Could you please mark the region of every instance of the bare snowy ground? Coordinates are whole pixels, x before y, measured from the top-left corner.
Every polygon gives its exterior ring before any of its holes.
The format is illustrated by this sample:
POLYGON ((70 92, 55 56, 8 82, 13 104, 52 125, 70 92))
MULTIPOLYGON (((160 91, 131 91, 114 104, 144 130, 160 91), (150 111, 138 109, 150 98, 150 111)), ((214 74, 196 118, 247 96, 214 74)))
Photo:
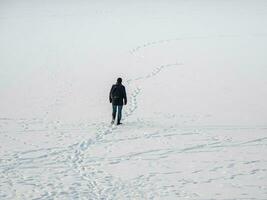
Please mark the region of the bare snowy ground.
POLYGON ((175 199, 179 198, 184 199, 266 199, 267 192, 266 181, 266 127, 182 127, 172 122, 184 119, 180 116, 159 116, 157 120, 150 120, 139 118, 135 120, 129 120, 122 127, 110 126, 105 123, 101 124, 45 124, 37 120, 23 120, 1 119, 1 176, 1 199, 175 199), (16 130, 9 131, 5 129, 7 125, 18 126, 16 130), (89 135, 94 132, 94 136, 89 135))

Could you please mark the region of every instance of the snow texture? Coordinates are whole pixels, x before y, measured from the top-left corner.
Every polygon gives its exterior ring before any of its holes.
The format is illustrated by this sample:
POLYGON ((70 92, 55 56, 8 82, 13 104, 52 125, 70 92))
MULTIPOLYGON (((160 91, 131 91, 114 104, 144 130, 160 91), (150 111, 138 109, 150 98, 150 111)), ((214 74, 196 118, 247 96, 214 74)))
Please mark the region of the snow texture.
POLYGON ((267 199, 267 104, 267 66, 266 57, 267 33, 267 2, 263 0, 247 1, 236 0, 228 1, 193 0, 161 1, 129 1, 37 0, 13 1, 1 0, 0 5, 0 171, 0 199, 8 200, 15 199, 35 200, 54 199, 91 199, 95 200, 122 199, 150 199, 245 200, 249 199, 262 200, 267 199), (128 96, 128 104, 123 107, 122 126, 111 125, 111 106, 108 101, 109 90, 118 77, 122 77, 128 96))

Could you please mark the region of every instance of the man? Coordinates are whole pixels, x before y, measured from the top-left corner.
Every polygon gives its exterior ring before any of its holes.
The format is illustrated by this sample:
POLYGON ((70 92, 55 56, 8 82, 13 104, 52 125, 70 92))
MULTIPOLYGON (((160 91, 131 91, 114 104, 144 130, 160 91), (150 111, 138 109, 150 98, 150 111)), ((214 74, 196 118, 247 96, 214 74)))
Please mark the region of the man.
POLYGON ((110 103, 112 103, 112 122, 110 123, 114 124, 115 121, 117 108, 118 108, 118 112, 117 125, 118 125, 122 124, 120 122, 122 114, 121 115, 123 104, 123 102, 125 106, 127 103, 127 99, 125 87, 122 84, 122 78, 118 78, 117 81, 117 83, 113 85, 110 91, 109 98, 110 103))

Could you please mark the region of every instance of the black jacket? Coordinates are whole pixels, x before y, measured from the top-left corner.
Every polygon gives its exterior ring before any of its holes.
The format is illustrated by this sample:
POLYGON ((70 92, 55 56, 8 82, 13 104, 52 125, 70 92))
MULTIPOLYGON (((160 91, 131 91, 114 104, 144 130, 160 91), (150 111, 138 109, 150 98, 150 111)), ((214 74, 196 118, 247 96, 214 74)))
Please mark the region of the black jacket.
POLYGON ((123 99, 124 101, 125 106, 127 103, 127 99, 125 87, 121 84, 117 83, 113 85, 110 91, 109 98, 110 103, 112 103, 114 105, 123 105, 123 99))

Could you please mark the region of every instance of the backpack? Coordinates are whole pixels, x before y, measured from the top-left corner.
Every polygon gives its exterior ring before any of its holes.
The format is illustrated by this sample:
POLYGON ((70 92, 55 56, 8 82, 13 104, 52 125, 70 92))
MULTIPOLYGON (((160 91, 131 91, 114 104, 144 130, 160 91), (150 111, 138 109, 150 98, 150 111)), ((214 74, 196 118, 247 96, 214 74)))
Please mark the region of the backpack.
POLYGON ((111 96, 112 99, 117 99, 121 98, 121 94, 120 87, 121 86, 115 85, 112 91, 111 96))

